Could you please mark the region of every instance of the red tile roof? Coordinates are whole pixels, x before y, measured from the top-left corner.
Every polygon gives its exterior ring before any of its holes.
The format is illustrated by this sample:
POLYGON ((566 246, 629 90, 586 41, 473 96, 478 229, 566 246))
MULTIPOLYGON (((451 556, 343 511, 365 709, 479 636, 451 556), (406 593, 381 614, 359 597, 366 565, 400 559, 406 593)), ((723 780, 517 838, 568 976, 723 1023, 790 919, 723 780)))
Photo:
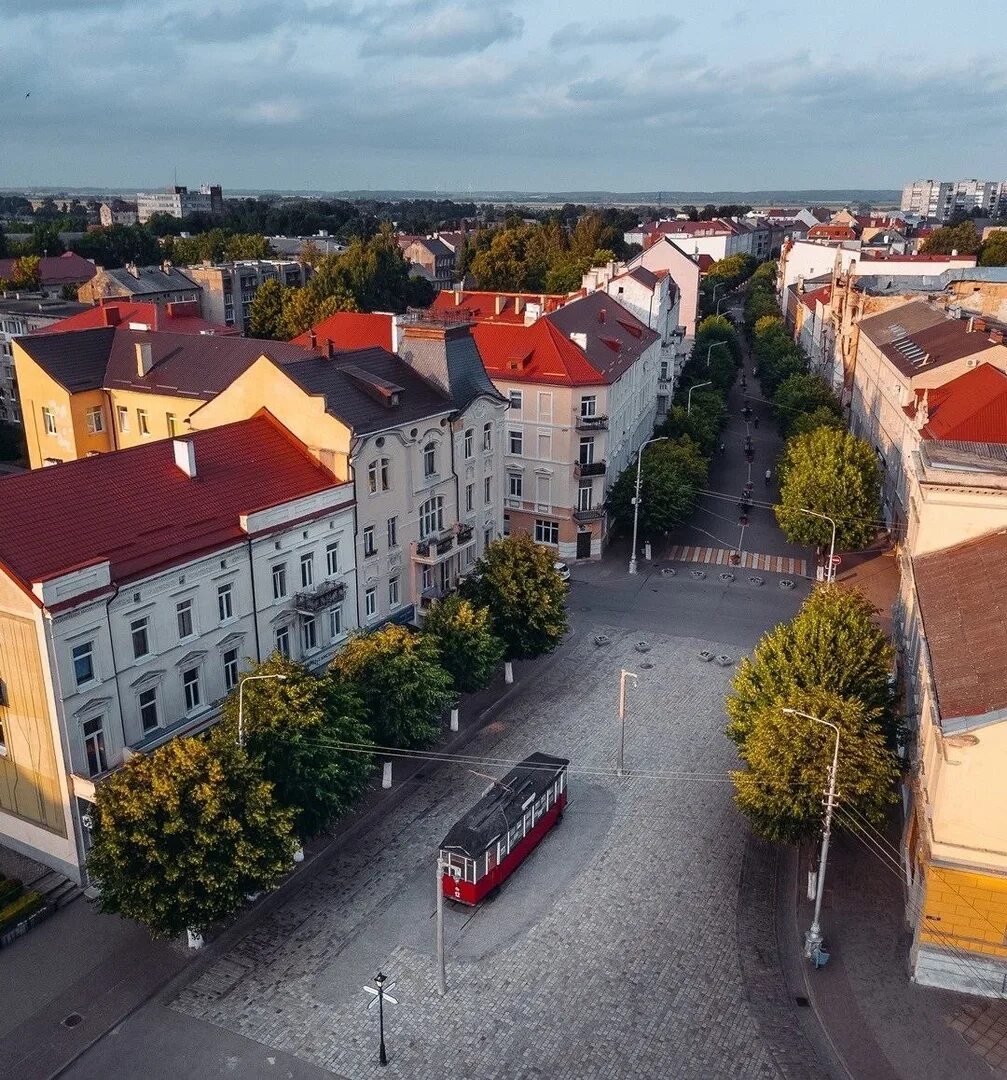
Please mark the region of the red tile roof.
POLYGON ((699 267, 701 274, 707 273, 716 261, 710 254, 702 253, 694 256, 694 260, 699 267))
POLYGON ((858 231, 848 225, 820 224, 810 228, 807 233, 807 239, 812 240, 818 239, 837 240, 855 240, 858 236, 858 231))
MULTIPOLYGON (((79 285, 85 283, 96 275, 96 268, 93 263, 71 252, 67 252, 57 257, 44 257, 40 258, 39 273, 40 280, 43 286, 69 285, 79 285)), ((0 278, 9 279, 13 277, 15 258, 0 259, 0 278)))
POLYGON ((440 290, 429 310, 431 313, 455 316, 477 322, 490 321, 524 325, 525 318, 524 308, 528 303, 540 305, 543 314, 558 309, 570 299, 566 294, 543 294, 440 290), (500 300, 500 312, 496 311, 500 300), (520 304, 522 311, 516 310, 520 304))
POLYGON ((951 441, 1007 444, 1007 375, 989 363, 981 363, 975 368, 939 387, 917 391, 916 401, 905 409, 910 416, 915 416, 925 398, 927 403, 928 421, 920 432, 924 438, 951 441))
POLYGON ((798 298, 805 306, 814 312, 818 300, 827 305, 831 296, 831 285, 826 285, 813 290, 802 293, 798 293, 798 298))
POLYGON ((976 255, 961 255, 953 256, 942 254, 904 254, 865 252, 860 256, 860 262, 882 262, 886 261, 903 262, 966 262, 971 266, 976 265, 976 255))
MULTIPOLYGON (((186 436, 195 445, 196 477, 191 479, 175 465, 173 441, 169 439, 0 479, 0 500, 6 510, 0 518, 0 564, 26 586, 108 558, 114 583, 134 579, 244 539, 238 516, 289 501, 339 484, 284 427, 266 413, 251 419, 186 436)), ((352 486, 346 483, 346 502, 352 501, 352 486)))
POLYGON ((185 334, 211 334, 227 336, 239 336, 237 328, 204 320, 200 315, 198 301, 161 304, 146 302, 134 302, 124 299, 119 301, 102 300, 102 304, 33 332, 58 333, 107 326, 120 326, 128 327, 132 324, 139 324, 151 330, 159 330, 185 334))
POLYGON ((309 348, 325 349, 330 342, 337 350, 351 350, 363 348, 378 347, 393 351, 393 315, 382 313, 339 312, 329 317, 291 340, 291 343, 309 348))

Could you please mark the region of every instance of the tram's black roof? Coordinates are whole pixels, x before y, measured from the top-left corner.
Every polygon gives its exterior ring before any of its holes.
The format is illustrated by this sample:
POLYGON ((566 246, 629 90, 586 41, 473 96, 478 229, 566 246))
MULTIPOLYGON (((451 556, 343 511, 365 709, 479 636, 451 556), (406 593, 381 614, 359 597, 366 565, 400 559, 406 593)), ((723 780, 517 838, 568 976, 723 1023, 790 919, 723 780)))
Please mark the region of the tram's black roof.
POLYGON ((541 794, 553 783, 558 772, 569 764, 569 760, 536 752, 526 758, 492 786, 474 806, 450 830, 440 845, 442 850, 452 850, 474 858, 482 854, 492 840, 521 820, 524 812, 523 805, 530 796, 541 794))

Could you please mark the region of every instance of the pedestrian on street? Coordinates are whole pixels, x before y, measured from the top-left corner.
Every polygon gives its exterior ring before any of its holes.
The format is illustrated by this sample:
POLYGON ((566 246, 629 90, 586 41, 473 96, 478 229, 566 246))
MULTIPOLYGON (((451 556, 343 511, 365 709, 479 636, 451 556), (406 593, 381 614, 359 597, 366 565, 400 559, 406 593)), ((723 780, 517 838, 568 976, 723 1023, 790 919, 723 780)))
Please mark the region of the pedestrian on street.
POLYGON ((725 455, 725 445, 722 441, 719 445, 719 451, 721 455, 725 455))
POLYGON ((772 470, 769 468, 767 468, 765 474, 765 483, 768 488, 770 484, 772 476, 772 470))
POLYGON ((758 415, 755 415, 753 419, 754 426, 757 430, 759 426, 759 419, 758 415))

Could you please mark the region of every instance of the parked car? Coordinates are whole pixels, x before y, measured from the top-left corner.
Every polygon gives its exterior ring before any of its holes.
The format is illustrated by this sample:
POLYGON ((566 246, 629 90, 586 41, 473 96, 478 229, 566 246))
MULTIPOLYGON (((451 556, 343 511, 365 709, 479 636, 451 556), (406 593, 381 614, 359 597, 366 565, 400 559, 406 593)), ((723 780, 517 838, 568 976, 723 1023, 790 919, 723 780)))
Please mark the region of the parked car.
POLYGON ((569 583, 570 579, 570 571, 569 567, 564 561, 556 560, 553 565, 557 573, 564 582, 569 583))

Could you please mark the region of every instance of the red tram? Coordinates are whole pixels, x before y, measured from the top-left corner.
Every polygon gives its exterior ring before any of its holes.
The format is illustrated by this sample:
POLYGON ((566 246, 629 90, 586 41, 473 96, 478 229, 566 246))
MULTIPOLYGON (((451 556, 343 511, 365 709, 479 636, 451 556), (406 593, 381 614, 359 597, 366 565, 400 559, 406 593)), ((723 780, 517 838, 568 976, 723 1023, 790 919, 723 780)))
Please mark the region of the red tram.
POLYGON ((489 891, 500 885, 517 867, 561 816, 567 801, 567 760, 535 752, 525 759, 491 787, 467 814, 454 825, 440 845, 440 855, 442 863, 441 886, 445 897, 470 905, 478 904, 489 891))

